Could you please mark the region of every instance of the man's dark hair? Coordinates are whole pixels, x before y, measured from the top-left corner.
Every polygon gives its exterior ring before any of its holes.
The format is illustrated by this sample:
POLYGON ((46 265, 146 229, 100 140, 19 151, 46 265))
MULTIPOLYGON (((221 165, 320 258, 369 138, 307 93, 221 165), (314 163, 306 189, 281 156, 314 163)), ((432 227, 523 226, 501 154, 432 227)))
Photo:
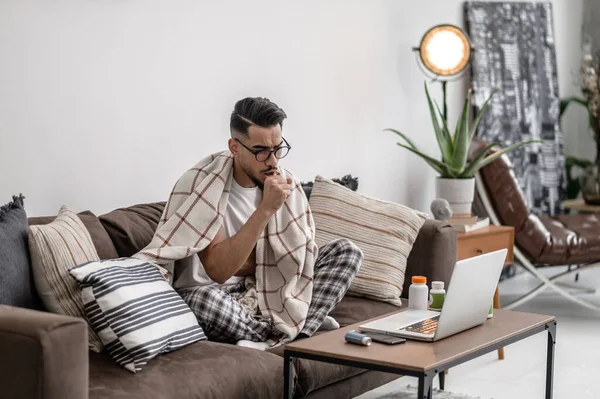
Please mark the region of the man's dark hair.
POLYGON ((281 108, 267 98, 259 97, 247 97, 237 102, 231 115, 230 124, 230 133, 237 132, 248 136, 248 127, 253 124, 264 128, 268 128, 278 124, 282 127, 283 120, 288 117, 281 108))

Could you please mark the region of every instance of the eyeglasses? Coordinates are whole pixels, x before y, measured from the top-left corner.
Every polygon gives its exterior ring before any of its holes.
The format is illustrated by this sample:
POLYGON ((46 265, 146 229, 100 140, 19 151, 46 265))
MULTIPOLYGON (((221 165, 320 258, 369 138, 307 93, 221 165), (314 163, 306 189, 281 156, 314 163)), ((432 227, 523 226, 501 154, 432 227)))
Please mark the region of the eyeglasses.
POLYGON ((285 144, 276 148, 272 150, 265 149, 261 150, 254 150, 250 148, 245 145, 239 140, 236 138, 234 139, 250 152, 253 154, 258 162, 266 162, 270 158, 272 153, 277 159, 282 159, 288 154, 291 147, 287 141, 283 137, 282 139, 285 144))

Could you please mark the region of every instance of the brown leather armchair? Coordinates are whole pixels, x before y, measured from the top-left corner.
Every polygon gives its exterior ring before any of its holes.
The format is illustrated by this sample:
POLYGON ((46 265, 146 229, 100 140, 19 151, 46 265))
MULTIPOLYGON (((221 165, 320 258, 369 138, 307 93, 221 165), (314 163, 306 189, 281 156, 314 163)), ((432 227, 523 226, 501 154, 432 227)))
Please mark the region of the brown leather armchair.
MULTIPOLYGON (((565 214, 554 216, 537 216, 531 213, 527 206, 525 197, 516 179, 509 158, 505 155, 480 170, 476 177, 477 192, 474 204, 474 213, 483 216, 489 216, 491 223, 512 226, 515 230, 515 259, 528 271, 541 281, 540 286, 503 308, 511 309, 529 300, 548 287, 569 299, 594 310, 600 310, 598 307, 575 296, 557 284, 557 280, 591 267, 600 265, 600 217, 596 214, 565 214), (578 266, 549 278, 539 272, 538 267, 559 266, 570 265, 578 266)), ((475 136, 470 151, 471 155, 479 153, 487 143, 475 136)))

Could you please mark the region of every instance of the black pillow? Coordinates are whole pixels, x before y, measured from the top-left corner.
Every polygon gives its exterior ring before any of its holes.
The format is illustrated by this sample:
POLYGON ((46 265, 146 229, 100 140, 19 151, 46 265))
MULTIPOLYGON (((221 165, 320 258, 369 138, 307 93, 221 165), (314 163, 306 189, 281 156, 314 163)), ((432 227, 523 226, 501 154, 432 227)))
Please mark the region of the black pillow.
POLYGON ((29 259, 28 240, 28 223, 23 201, 25 197, 21 196, 13 196, 13 201, 0 208, 0 304, 36 309, 39 309, 39 304, 33 283, 29 259))
MULTIPOLYGON (((333 177, 332 181, 336 182, 352 190, 352 191, 356 191, 358 187, 358 177, 354 178, 350 175, 346 175, 341 178, 342 179, 334 178, 333 177)), ((300 183, 306 195, 307 199, 310 199, 311 191, 312 193, 313 181, 309 182, 302 182, 300 183)))

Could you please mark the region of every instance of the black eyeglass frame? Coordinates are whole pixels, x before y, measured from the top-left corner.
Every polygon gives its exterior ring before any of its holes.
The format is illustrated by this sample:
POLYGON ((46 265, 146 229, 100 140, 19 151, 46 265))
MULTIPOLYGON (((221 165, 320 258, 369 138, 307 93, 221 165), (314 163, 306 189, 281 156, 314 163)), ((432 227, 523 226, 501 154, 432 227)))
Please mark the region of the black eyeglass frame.
POLYGON ((254 150, 248 147, 237 138, 233 139, 240 144, 251 153, 254 155, 257 162, 265 162, 269 160, 272 155, 276 157, 277 159, 281 159, 288 155, 292 147, 290 145, 285 138, 281 137, 285 145, 281 145, 277 147, 272 150, 260 149, 262 150, 254 150), (278 151, 283 148, 287 148, 287 151, 284 156, 278 157, 274 154, 278 151), (258 154, 265 151, 269 152, 268 156, 263 160, 258 160, 258 154))

